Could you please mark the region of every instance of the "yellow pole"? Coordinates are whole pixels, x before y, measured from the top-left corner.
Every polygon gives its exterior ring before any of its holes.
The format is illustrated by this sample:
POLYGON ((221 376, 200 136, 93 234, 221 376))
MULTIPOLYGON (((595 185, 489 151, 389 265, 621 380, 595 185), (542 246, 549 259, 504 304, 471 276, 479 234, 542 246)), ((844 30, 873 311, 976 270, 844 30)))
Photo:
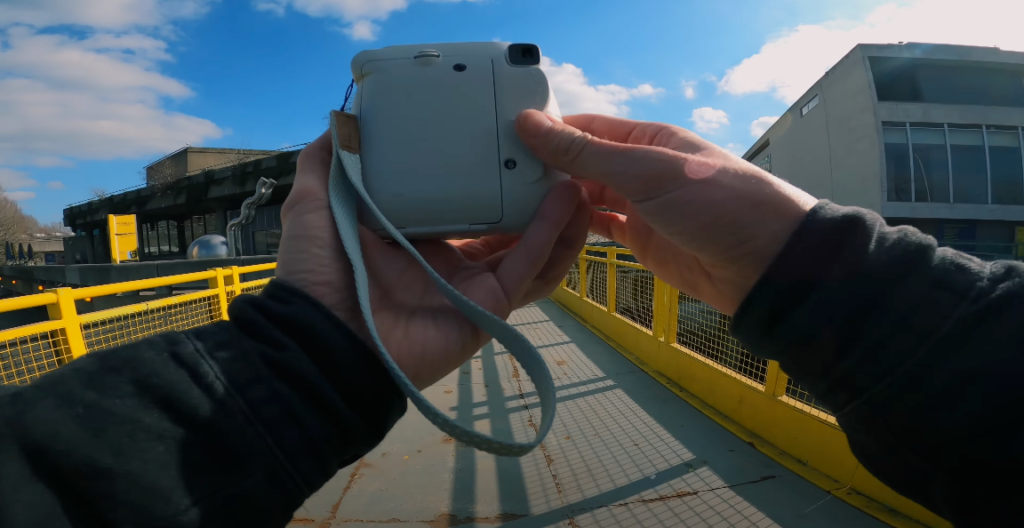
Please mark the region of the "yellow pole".
POLYGON ((677 339, 679 315, 679 290, 665 283, 665 304, 666 308, 665 327, 665 342, 671 344, 677 343, 677 339))
POLYGON ((239 270, 239 266, 232 266, 229 268, 230 274, 225 279, 225 288, 232 293, 231 300, 232 302, 241 292, 241 288, 240 286, 241 282, 239 270))
POLYGON ((652 304, 653 312, 652 330, 655 338, 664 343, 668 342, 668 329, 670 321, 669 294, 670 286, 659 278, 654 277, 654 288, 652 304))
POLYGON ((47 306, 48 315, 51 320, 60 320, 64 325, 65 334, 72 359, 76 359, 88 353, 85 343, 80 322, 71 288, 64 287, 47 290, 48 293, 56 293, 58 302, 47 306))
POLYGON ((588 282, 586 265, 587 261, 584 257, 586 254, 586 249, 584 249, 579 258, 579 267, 580 271, 579 278, 580 283, 579 286, 579 292, 581 299, 586 299, 588 296, 588 282))
POLYGON ((780 369, 777 361, 769 361, 765 384, 764 393, 769 396, 776 397, 784 394, 784 388, 780 391, 778 387, 785 387, 788 378, 780 369))
MULTIPOLYGON (((219 303, 219 310, 220 320, 229 320, 228 313, 228 301, 226 293, 224 271, 220 269, 212 269, 216 272, 214 277, 210 278, 208 284, 210 289, 216 291, 219 303)), ((211 306, 211 311, 214 309, 211 306)))
POLYGON ((607 304, 606 309, 608 313, 615 313, 616 293, 616 266, 615 264, 617 251, 613 248, 609 247, 607 253, 607 304))

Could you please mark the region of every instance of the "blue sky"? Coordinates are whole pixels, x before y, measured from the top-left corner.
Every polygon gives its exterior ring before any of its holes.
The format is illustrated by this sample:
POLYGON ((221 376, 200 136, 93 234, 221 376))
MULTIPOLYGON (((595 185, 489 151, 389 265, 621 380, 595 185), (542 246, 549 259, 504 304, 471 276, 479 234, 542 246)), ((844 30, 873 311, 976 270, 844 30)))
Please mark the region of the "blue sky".
POLYGON ((17 0, 0 4, 0 185, 42 222, 60 219, 64 205, 89 197, 91 187, 114 191, 140 183, 142 166, 186 144, 270 150, 311 140, 326 127, 326 111, 340 104, 350 79, 349 61, 357 51, 389 45, 453 41, 515 41, 539 43, 563 111, 612 113, 636 119, 660 121, 694 129, 718 144, 742 153, 756 139, 750 125, 770 123, 857 41, 950 41, 1024 49, 1024 40, 1010 23, 963 31, 985 6, 1020 11, 1016 0, 943 0, 826 2, 802 0, 700 2, 660 0, 477 0, 17 0))

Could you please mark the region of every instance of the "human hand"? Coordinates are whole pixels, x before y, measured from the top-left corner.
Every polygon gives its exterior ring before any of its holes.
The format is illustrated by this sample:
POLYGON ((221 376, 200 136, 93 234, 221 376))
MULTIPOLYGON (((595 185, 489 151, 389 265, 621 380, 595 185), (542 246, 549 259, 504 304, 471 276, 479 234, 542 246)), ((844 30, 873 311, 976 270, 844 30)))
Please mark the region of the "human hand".
MULTIPOLYGON (((440 276, 478 305, 505 320, 511 311, 550 294, 566 274, 584 246, 591 209, 579 184, 565 181, 552 189, 523 236, 496 235, 473 240, 414 242, 414 246, 440 276)), ((386 242, 366 228, 361 228, 360 238, 369 279, 371 303, 377 331, 392 358, 417 388, 426 388, 459 366, 491 339, 447 301, 418 263, 399 245, 386 242)), ((276 277, 298 287, 320 301, 373 348, 372 340, 358 304, 351 265, 343 248, 328 200, 328 183, 333 141, 328 131, 300 153, 293 187, 282 209, 283 230, 276 277)))
POLYGON ((733 314, 817 200, 812 196, 679 127, 596 115, 567 116, 562 123, 536 111, 526 111, 517 119, 517 129, 525 144, 545 163, 580 180, 593 206, 603 206, 616 212, 593 212, 590 230, 630 248, 638 261, 666 282, 728 314, 733 314))

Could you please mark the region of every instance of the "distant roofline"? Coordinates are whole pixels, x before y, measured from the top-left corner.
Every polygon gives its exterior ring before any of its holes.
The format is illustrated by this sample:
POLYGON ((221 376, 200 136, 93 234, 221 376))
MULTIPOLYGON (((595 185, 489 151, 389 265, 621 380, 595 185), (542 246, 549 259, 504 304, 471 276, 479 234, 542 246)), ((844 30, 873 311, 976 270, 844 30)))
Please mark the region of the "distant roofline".
MULTIPOLYGON (((855 51, 860 50, 863 55, 863 48, 943 48, 948 49, 952 48, 984 50, 990 52, 998 52, 1002 54, 1009 54, 1024 55, 1024 51, 1004 50, 996 46, 964 45, 960 44, 915 42, 910 41, 897 43, 865 42, 858 43, 851 47, 848 51, 823 73, 784 111, 778 116, 781 118, 799 108, 805 97, 810 91, 815 86, 831 72, 833 68, 855 51)), ((759 154, 762 150, 754 151, 763 145, 763 138, 777 123, 773 123, 740 157, 747 160, 759 154)), ((922 57, 915 57, 924 60, 948 60, 942 58, 922 57)), ((998 62, 996 61, 984 61, 988 62, 998 62)), ((865 56, 874 56, 865 54, 865 56)))
POLYGON ((230 152, 244 154, 252 154, 275 153, 280 152, 276 150, 242 149, 230 148, 203 147, 198 146, 186 145, 144 166, 143 169, 147 169, 183 151, 189 151, 207 153, 230 152))
POLYGON ((933 42, 928 42, 906 41, 908 42, 886 43, 860 43, 856 46, 931 46, 954 47, 963 48, 972 48, 991 49, 1002 50, 997 46, 970 45, 933 42))

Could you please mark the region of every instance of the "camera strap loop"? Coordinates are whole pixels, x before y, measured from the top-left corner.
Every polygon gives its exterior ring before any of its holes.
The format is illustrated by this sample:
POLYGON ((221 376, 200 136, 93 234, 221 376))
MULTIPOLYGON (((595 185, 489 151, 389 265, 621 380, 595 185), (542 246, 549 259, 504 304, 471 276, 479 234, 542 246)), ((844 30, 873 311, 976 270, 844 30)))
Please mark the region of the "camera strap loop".
POLYGON ((361 160, 357 149, 350 146, 359 142, 348 134, 339 135, 339 117, 354 122, 354 115, 331 112, 333 152, 329 185, 329 199, 345 251, 352 265, 359 305, 371 336, 389 373, 406 395, 426 418, 441 430, 463 444, 500 456, 522 456, 530 452, 542 442, 552 426, 555 412, 555 388, 550 372, 536 348, 521 334, 505 321, 480 307, 459 292, 438 275, 415 249, 384 216, 370 198, 363 184, 361 160), (523 367, 535 385, 541 404, 541 424, 533 441, 523 443, 496 439, 459 425, 429 402, 408 379, 390 356, 381 340, 375 325, 371 308, 368 277, 360 246, 358 208, 360 199, 392 237, 416 259, 448 300, 468 319, 507 348, 510 353, 523 367))

